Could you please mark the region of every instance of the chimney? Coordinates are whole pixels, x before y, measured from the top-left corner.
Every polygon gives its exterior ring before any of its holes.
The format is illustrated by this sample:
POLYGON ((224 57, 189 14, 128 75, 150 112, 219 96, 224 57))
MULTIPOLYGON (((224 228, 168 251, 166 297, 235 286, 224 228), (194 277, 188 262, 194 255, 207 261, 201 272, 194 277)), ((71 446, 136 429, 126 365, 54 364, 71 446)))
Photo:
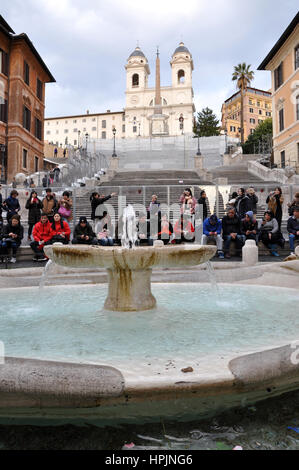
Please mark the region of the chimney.
POLYGON ((86 112, 87 116, 89 114, 89 110, 87 110, 86 112))

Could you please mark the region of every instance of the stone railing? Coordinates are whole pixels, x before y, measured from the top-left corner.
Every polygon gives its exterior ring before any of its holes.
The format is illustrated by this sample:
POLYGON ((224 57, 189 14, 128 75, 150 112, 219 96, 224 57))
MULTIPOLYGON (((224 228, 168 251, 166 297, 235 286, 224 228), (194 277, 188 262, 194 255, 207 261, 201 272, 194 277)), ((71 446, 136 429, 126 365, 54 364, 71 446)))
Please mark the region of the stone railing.
POLYGON ((285 169, 281 169, 275 168, 276 169, 271 169, 263 165, 256 161, 248 161, 248 170, 252 173, 261 178, 265 181, 276 181, 282 184, 292 183, 297 184, 299 183, 299 179, 298 175, 290 174, 290 177, 285 169))
POLYGON ((223 157, 223 165, 226 166, 234 165, 250 161, 254 161, 262 157, 262 155, 258 154, 246 154, 235 152, 232 154, 224 154, 223 157))

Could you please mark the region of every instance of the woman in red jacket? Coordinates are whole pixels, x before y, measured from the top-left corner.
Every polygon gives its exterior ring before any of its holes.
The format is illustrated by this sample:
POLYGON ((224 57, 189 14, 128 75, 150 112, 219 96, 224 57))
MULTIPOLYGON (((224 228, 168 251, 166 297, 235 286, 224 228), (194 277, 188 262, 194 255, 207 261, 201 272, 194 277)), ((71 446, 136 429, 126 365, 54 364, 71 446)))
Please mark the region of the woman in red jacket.
POLYGON ((59 242, 63 243, 64 244, 68 244, 70 239, 70 235, 71 231, 69 226, 67 222, 63 220, 62 219, 59 213, 54 214, 54 220, 52 224, 52 225, 53 234, 52 243, 59 242))

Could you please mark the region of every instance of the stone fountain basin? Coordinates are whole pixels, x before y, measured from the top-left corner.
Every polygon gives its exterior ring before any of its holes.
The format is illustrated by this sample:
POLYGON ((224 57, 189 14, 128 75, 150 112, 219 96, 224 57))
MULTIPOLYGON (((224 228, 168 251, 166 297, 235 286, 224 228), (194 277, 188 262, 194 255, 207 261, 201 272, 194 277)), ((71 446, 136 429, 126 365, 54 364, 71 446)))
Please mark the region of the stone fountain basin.
POLYGON ((51 246, 51 245, 44 248, 46 255, 59 265, 71 267, 102 268, 117 270, 147 270, 156 267, 172 267, 195 266, 206 262, 216 253, 216 246, 207 246, 195 245, 140 247, 133 249, 127 249, 119 247, 83 246, 85 245, 51 246))

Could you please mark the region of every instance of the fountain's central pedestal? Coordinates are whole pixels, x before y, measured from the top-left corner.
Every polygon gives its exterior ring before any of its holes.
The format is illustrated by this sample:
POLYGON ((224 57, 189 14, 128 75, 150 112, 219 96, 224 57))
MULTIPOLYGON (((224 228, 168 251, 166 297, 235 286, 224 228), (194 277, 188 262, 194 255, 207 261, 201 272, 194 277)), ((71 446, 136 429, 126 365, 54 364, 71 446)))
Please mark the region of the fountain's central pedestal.
POLYGON ((151 279, 152 269, 138 270, 133 271, 129 269, 128 270, 120 269, 107 269, 108 275, 108 295, 106 299, 104 307, 108 310, 119 311, 139 311, 153 309, 156 305, 156 300, 151 291, 151 279))
POLYGON ((153 309, 156 305, 156 301, 151 292, 151 275, 153 267, 185 267, 199 265, 209 260, 216 252, 216 246, 193 245, 189 245, 154 247, 143 247, 132 249, 113 247, 70 245, 72 246, 60 245, 46 246, 44 249, 47 256, 60 265, 73 268, 106 268, 108 275, 108 294, 105 304, 105 309, 116 311, 139 311, 153 309))

